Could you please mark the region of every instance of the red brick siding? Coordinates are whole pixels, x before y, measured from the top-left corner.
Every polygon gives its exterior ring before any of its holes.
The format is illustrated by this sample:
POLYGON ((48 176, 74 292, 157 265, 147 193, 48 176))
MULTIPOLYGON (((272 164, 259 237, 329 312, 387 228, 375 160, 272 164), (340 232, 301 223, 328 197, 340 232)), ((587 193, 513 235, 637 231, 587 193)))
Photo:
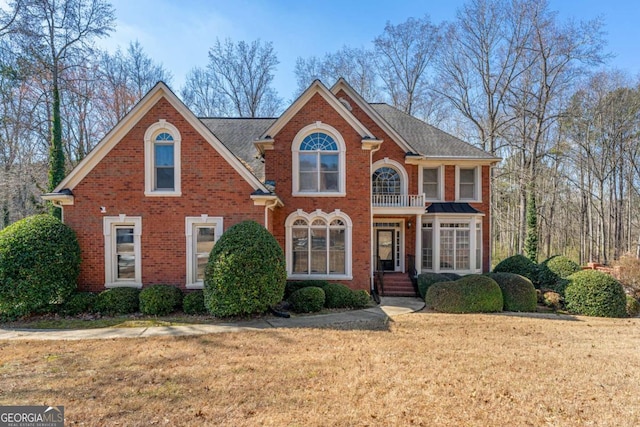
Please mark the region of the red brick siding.
POLYGON ((184 287, 186 279, 186 254, 185 217, 205 214, 224 217, 224 230, 235 224, 249 218, 264 224, 264 207, 255 206, 249 196, 253 189, 199 133, 163 97, 74 189, 75 204, 64 208, 64 221, 76 230, 82 251, 82 264, 78 287, 82 290, 99 291, 104 289, 104 253, 103 216, 116 216, 120 214, 142 217, 142 281, 144 285, 162 283, 184 287), (162 118, 178 128, 181 135, 182 197, 145 197, 144 134, 148 127, 162 118), (107 213, 100 214, 100 206, 106 207, 107 213))
POLYGON ((350 217, 353 224, 352 233, 352 281, 340 281, 353 289, 370 289, 371 234, 370 229, 371 216, 370 207, 370 151, 362 150, 361 137, 341 115, 317 93, 308 102, 274 137, 274 150, 267 151, 265 155, 265 172, 266 180, 276 180, 276 192, 284 203, 284 208, 277 209, 273 216, 273 233, 281 245, 285 248, 285 221, 290 214, 298 209, 310 213, 318 209, 328 213, 338 209, 350 217), (320 121, 333 127, 340 133, 346 144, 346 197, 293 197, 292 192, 292 153, 291 149, 293 140, 300 130, 316 121, 320 121))

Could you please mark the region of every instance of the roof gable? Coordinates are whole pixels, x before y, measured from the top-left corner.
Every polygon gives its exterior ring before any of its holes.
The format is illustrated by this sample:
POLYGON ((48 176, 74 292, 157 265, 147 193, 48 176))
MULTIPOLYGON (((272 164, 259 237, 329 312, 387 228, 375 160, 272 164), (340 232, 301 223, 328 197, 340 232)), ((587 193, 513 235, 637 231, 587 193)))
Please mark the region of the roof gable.
POLYGON ((58 193, 65 189, 73 190, 93 169, 149 111, 160 99, 165 98, 185 119, 254 189, 264 192, 269 192, 262 182, 245 167, 241 160, 237 157, 195 116, 163 82, 158 82, 111 131, 109 131, 95 147, 58 185, 53 192, 58 193))
POLYGON ((261 136, 260 140, 265 141, 270 141, 302 108, 315 94, 318 94, 345 119, 362 138, 364 140, 375 140, 374 136, 349 110, 343 103, 339 101, 331 91, 319 80, 315 80, 293 103, 261 136))

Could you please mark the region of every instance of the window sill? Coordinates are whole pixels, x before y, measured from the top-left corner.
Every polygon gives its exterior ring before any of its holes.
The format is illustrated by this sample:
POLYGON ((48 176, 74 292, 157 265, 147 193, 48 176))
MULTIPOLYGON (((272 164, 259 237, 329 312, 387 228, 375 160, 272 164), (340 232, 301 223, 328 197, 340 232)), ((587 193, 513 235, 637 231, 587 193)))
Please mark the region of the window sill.
POLYGON ((142 283, 132 282, 116 282, 112 283, 105 283, 105 288, 114 288, 125 287, 138 288, 138 289, 142 288, 142 283))
POLYGON ((200 290, 204 289, 204 285, 203 282, 198 282, 194 283, 186 284, 185 288, 191 290, 200 290))
POLYGON ((298 197, 346 197, 346 193, 344 192, 294 192, 291 196, 298 197))
POLYGON ((354 278, 350 275, 343 274, 339 275, 315 274, 289 274, 287 279, 296 280, 351 280, 354 278))
POLYGON ((460 203, 482 203, 482 199, 459 199, 455 201, 457 202, 460 203))
POLYGON ((144 193, 146 197, 179 197, 183 194, 181 192, 163 191, 157 191, 149 192, 145 191, 145 193, 144 193))

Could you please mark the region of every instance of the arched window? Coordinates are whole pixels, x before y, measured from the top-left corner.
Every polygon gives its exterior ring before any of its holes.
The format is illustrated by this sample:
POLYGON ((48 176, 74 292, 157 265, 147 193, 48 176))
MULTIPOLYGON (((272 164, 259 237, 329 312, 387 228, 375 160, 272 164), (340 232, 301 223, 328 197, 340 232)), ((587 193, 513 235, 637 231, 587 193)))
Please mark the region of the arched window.
POLYGON ((400 175, 395 169, 387 166, 384 166, 377 169, 372 176, 373 195, 398 195, 402 194, 402 190, 401 185, 402 183, 400 175))
POLYGON ((329 126, 318 122, 303 128, 296 136, 292 144, 293 158, 293 194, 298 196, 313 195, 344 195, 345 181, 345 172, 344 144, 339 133, 329 126))
POLYGON ((177 196, 181 195, 181 170, 180 147, 181 137, 177 128, 164 120, 160 120, 150 126, 145 133, 144 139, 145 147, 145 195, 150 196, 177 196))
POLYGON ((342 277, 350 275, 350 261, 351 257, 349 248, 350 220, 343 213, 325 214, 317 211, 312 216, 300 211, 293 213, 287 220, 288 243, 287 248, 289 262, 288 269, 291 276, 303 277, 308 276, 337 276, 342 277))

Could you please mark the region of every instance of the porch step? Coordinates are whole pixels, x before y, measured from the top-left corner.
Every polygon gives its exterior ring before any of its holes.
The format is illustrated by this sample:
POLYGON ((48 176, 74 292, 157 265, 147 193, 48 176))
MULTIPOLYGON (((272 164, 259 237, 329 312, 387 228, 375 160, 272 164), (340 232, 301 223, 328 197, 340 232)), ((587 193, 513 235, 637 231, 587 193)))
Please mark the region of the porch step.
POLYGON ((415 290, 407 273, 384 273, 383 280, 384 285, 383 294, 385 296, 415 296, 415 290))

